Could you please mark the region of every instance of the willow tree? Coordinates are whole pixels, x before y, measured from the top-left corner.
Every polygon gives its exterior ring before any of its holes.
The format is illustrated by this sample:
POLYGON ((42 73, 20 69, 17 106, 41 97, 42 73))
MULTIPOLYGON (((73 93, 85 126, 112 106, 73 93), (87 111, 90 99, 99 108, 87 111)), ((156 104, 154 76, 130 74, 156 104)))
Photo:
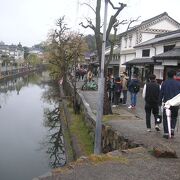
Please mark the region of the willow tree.
MULTIPOLYGON (((116 37, 117 29, 118 25, 124 23, 124 21, 120 22, 119 22, 117 18, 120 13, 126 6, 126 4, 122 3, 118 3, 118 6, 116 6, 110 1, 112 0, 106 0, 111 7, 114 11, 114 15, 113 13, 110 18, 107 26, 106 35, 106 41, 109 41, 111 45, 110 58, 108 61, 105 61, 105 75, 107 72, 107 68, 109 63, 112 59, 113 52, 114 46, 116 42, 116 37), (114 35, 112 39, 111 32, 114 28, 114 35)), ((95 15, 95 22, 93 23, 92 19, 88 18, 86 18, 87 23, 86 25, 82 22, 81 21, 80 25, 85 28, 89 28, 93 30, 95 35, 96 43, 97 55, 99 62, 100 65, 101 63, 102 45, 102 37, 101 26, 102 28, 101 21, 101 4, 102 0, 96 0, 96 8, 94 9, 90 4, 84 3, 86 5, 90 7, 94 13, 95 15)), ((107 97, 106 86, 105 84, 105 90, 104 105, 103 109, 104 114, 108 114, 112 113, 111 107, 107 97)))
POLYGON ((53 79, 58 79, 63 78, 65 82, 66 80, 71 68, 74 67, 75 63, 81 61, 84 55, 84 51, 85 51, 87 46, 83 38, 82 34, 76 33, 77 32, 72 32, 67 26, 64 21, 64 17, 62 17, 58 19, 56 24, 57 28, 51 32, 48 41, 49 62, 50 63, 51 75, 55 78, 53 79))

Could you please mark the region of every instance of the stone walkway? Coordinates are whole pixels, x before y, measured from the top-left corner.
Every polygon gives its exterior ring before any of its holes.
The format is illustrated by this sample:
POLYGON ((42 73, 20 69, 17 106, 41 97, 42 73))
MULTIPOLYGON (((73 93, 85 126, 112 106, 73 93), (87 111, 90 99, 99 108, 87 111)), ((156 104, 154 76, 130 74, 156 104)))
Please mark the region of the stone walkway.
MULTIPOLYGON (((35 178, 34 180, 98 180, 158 180, 180 180, 180 158, 161 158, 157 158, 151 155, 152 149, 158 145, 159 146, 163 145, 171 148, 175 150, 178 157, 180 157, 180 134, 178 131, 174 139, 163 139, 162 137, 163 131, 157 132, 154 130, 151 132, 147 132, 145 124, 144 102, 139 92, 137 106, 136 110, 130 110, 125 106, 120 105, 119 107, 113 109, 114 113, 119 114, 117 119, 108 120, 106 123, 125 137, 130 140, 141 146, 141 147, 136 148, 123 151, 119 151, 113 152, 119 157, 125 158, 125 162, 121 161, 116 162, 112 161, 108 161, 95 164, 85 160, 79 162, 81 163, 74 163, 69 166, 68 165, 64 171, 63 169, 52 171, 50 176, 35 178)), ((77 83, 78 91, 82 94, 94 113, 96 113, 97 95, 98 95, 97 91, 81 91, 80 88, 84 82, 81 81, 77 83)))
MULTIPOLYGON (((176 131, 175 138, 173 139, 166 139, 162 138, 163 134, 163 129, 162 124, 160 125, 161 129, 161 131, 160 132, 156 132, 154 128, 153 129, 154 125, 153 115, 152 118, 152 132, 147 132, 146 130, 145 117, 144 105, 144 101, 141 94, 139 91, 137 101, 137 105, 136 109, 128 109, 128 107, 129 103, 127 106, 120 105, 112 110, 117 112, 116 113, 120 114, 120 116, 130 116, 134 115, 134 118, 127 118, 123 120, 123 118, 119 118, 122 120, 116 119, 118 120, 110 120, 106 123, 110 125, 115 130, 119 132, 124 136, 138 144, 150 149, 159 144, 164 144, 162 145, 168 146, 175 150, 178 156, 180 157, 180 132, 176 131)), ((82 82, 79 82, 78 85, 79 92, 82 94, 94 113, 96 112, 96 107, 98 95, 98 91, 81 91, 80 88, 82 82)), ((130 97, 129 92, 128 95, 128 103, 129 101, 130 103, 129 95, 130 97)), ((177 127, 179 130, 179 124, 177 121, 177 127)), ((180 121, 180 116, 179 119, 180 121)))

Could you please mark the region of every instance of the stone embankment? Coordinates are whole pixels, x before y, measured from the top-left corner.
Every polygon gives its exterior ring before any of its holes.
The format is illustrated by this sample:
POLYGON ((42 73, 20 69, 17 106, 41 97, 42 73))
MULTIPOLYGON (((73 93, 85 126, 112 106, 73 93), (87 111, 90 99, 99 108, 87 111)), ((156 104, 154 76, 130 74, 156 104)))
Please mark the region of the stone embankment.
MULTIPOLYGON (((68 165, 63 168, 53 170, 48 176, 36 178, 40 180, 56 180, 60 179, 67 180, 83 179, 92 180, 102 180, 100 179, 113 180, 123 179, 134 180, 145 179, 150 180, 163 179, 180 180, 180 174, 179 170, 180 166, 180 161, 178 157, 180 156, 180 136, 177 132, 174 139, 163 139, 162 136, 163 131, 157 132, 153 129, 152 132, 147 132, 145 126, 145 121, 143 118, 143 102, 141 97, 139 94, 138 99, 137 110, 128 110, 126 106, 120 106, 113 109, 113 115, 105 116, 103 119, 102 144, 103 152, 109 152, 105 156, 82 157, 75 162, 68 165), (159 158, 161 157, 167 157, 165 158, 159 158)), ((81 91, 79 87, 76 96, 78 105, 92 136, 94 136, 94 132, 96 116, 96 111, 97 91, 81 91)), ((66 88, 67 97, 73 95, 73 89, 69 84, 66 88)))

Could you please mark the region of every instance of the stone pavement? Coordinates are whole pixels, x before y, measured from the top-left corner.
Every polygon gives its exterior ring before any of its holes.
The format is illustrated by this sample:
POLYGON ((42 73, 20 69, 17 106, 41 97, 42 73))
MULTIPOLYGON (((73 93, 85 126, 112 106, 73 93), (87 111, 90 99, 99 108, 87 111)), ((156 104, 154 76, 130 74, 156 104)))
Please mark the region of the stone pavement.
MULTIPOLYGON (((59 169, 59 172, 54 171, 51 172, 51 176, 41 177, 37 178, 37 180, 85 180, 135 180, 180 180, 180 158, 157 158, 151 155, 153 147, 161 145, 170 147, 176 151, 178 157, 180 157, 180 133, 177 132, 174 139, 163 139, 162 137, 163 131, 157 132, 153 129, 152 132, 147 132, 145 124, 144 103, 139 92, 137 106, 136 110, 130 110, 125 106, 120 105, 119 107, 113 108, 113 112, 118 115, 119 118, 106 121, 105 123, 109 125, 115 130, 121 133, 125 137, 134 142, 140 145, 140 147, 123 151, 114 151, 115 155, 125 158, 125 162, 121 161, 116 162, 112 161, 107 161, 96 164, 90 163, 91 162, 86 163, 86 162, 72 164, 64 170, 59 169)), ((81 81, 77 83, 78 92, 82 94, 94 113, 96 113, 97 95, 98 95, 97 91, 81 91, 80 88, 84 82, 81 81)))
MULTIPOLYGON (((130 96, 128 92, 128 102, 127 106, 121 105, 115 108, 113 108, 113 112, 123 117, 125 116, 130 118, 119 118, 122 120, 116 119, 110 120, 106 123, 112 127, 112 129, 116 130, 122 134, 122 136, 126 137, 130 140, 151 150, 151 149, 159 144, 162 145, 170 147, 175 150, 178 156, 180 157, 180 132, 176 131, 175 138, 171 139, 166 139, 162 138, 163 134, 163 129, 162 124, 160 125, 161 129, 160 133, 155 131, 154 126, 154 122, 153 115, 151 120, 152 128, 152 132, 147 132, 146 130, 145 117, 144 105, 144 101, 142 97, 142 89, 138 94, 137 101, 137 105, 136 109, 128 109, 128 107, 130 100, 130 96)), ((80 90, 81 84, 84 82, 78 82, 77 85, 78 88, 80 93, 82 94, 94 113, 96 113, 96 108, 98 93, 97 91, 82 91, 80 90)), ((177 128, 179 128, 179 124, 177 121, 177 128)), ((179 119, 180 121, 180 116, 179 119)))

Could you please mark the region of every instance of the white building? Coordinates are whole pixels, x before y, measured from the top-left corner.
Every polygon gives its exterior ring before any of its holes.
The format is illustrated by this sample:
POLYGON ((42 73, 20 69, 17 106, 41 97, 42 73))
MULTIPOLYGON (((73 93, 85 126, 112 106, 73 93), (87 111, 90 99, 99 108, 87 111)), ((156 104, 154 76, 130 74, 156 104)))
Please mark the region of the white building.
MULTIPOLYGON (((120 37, 120 58, 119 73, 125 71, 126 66, 127 62, 131 61, 136 58, 140 56, 137 50, 137 54, 136 56, 136 51, 134 47, 135 46, 139 45, 139 44, 144 42, 153 38, 158 34, 159 34, 172 31, 179 29, 180 29, 180 24, 172 18, 165 12, 164 13, 142 22, 141 24, 134 27, 125 32, 124 32, 119 35, 120 37)), ((153 54, 153 50, 149 52, 153 54)))
POLYGON ((137 57, 132 60, 125 63, 126 65, 130 67, 130 69, 137 70, 139 75, 140 75, 142 81, 146 81, 148 77, 148 75, 154 73, 159 81, 165 80, 167 76, 167 72, 169 69, 173 69, 177 71, 180 71, 180 28, 179 30, 173 31, 170 32, 157 35, 153 38, 149 40, 139 44, 134 47, 136 51, 136 56, 137 57))

